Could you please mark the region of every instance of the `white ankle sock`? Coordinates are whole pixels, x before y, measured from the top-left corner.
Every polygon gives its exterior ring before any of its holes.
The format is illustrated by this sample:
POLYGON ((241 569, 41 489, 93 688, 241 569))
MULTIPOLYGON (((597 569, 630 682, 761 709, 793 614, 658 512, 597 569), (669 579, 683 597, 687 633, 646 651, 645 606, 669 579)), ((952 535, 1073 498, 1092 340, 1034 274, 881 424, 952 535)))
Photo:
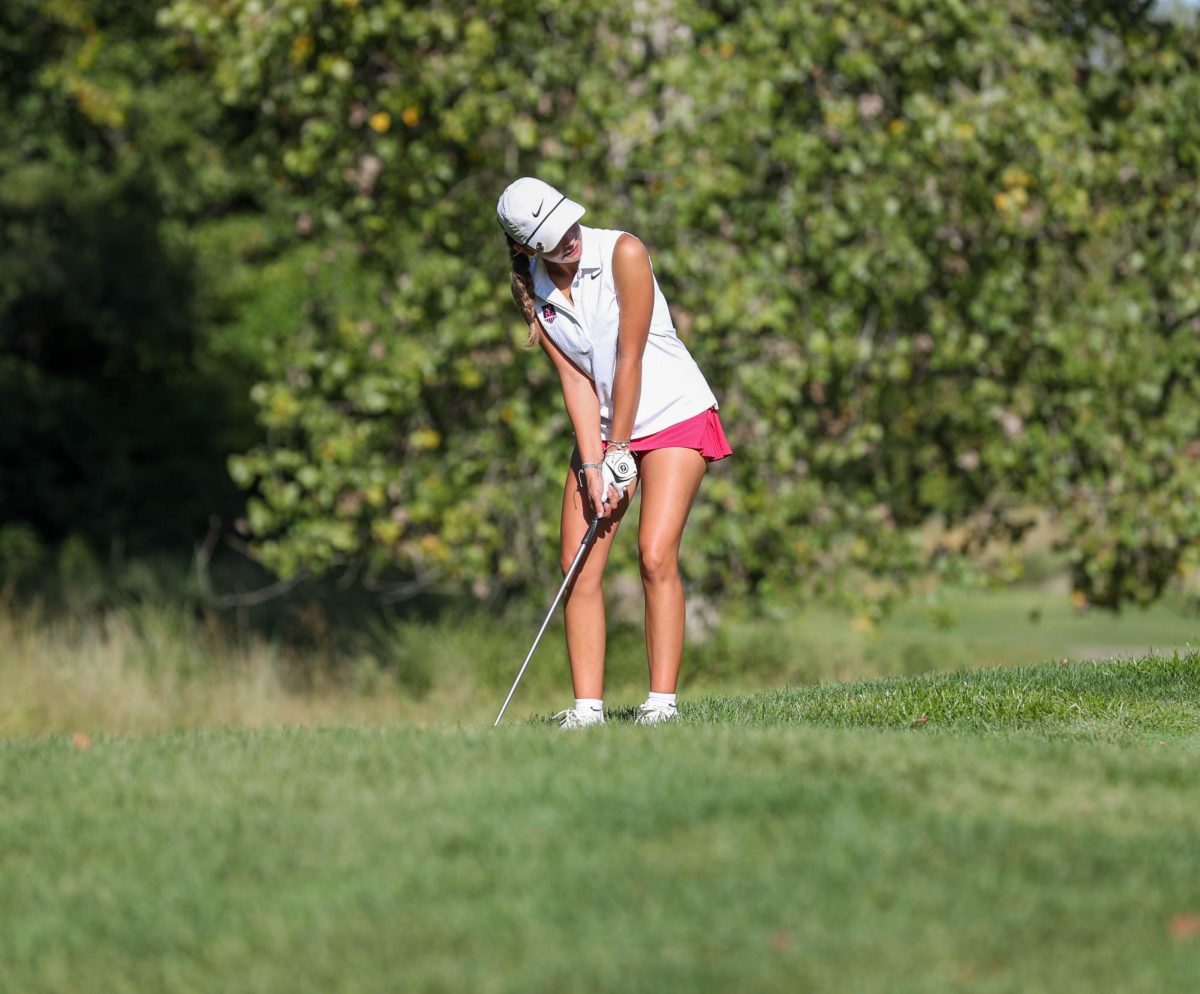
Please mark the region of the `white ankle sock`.
POLYGON ((671 707, 676 707, 676 693, 665 694, 650 691, 646 703, 662 708, 671 707))
POLYGON ((603 699, 583 699, 577 698, 575 701, 575 709, 578 711, 596 711, 603 712, 603 699))

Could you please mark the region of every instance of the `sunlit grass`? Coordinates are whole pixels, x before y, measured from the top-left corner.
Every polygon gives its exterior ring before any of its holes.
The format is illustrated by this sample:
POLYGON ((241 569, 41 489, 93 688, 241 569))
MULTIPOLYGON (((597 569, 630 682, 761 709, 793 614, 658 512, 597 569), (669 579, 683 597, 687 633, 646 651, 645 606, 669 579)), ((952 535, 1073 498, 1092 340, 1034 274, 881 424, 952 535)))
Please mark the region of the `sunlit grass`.
POLYGON ((1195 653, 1130 660, 1068 662, 952 672, 915 677, 770 691, 740 698, 716 697, 703 699, 687 706, 689 722, 750 725, 805 724, 844 727, 879 727, 988 732, 1012 729, 1071 730, 1073 734, 1088 733, 1119 735, 1134 731, 1149 735, 1200 736, 1200 656, 1195 653))

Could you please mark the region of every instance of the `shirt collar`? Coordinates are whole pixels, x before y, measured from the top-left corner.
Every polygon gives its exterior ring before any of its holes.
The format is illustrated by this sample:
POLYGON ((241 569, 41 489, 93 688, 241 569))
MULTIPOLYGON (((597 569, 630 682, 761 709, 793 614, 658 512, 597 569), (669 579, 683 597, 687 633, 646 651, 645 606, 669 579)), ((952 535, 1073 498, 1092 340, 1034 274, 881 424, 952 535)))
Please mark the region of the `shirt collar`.
POLYGON ((579 271, 595 278, 603 271, 602 247, 598 231, 581 225, 581 232, 583 240, 583 250, 579 265, 579 271))
POLYGON ((534 295, 543 299, 549 299, 552 293, 557 289, 538 259, 533 259, 530 264, 533 282, 534 295))

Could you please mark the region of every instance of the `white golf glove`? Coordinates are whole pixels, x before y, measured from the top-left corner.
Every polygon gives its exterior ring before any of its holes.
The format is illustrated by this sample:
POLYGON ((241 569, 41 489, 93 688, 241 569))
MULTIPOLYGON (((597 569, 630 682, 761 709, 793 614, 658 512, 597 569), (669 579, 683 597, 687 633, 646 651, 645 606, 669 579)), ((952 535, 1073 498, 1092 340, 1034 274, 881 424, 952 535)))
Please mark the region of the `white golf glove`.
POLYGON ((637 465, 632 453, 626 449, 620 449, 610 446, 604 456, 601 466, 601 473, 606 495, 610 485, 614 487, 620 497, 626 496, 629 487, 636 479, 638 474, 637 465))

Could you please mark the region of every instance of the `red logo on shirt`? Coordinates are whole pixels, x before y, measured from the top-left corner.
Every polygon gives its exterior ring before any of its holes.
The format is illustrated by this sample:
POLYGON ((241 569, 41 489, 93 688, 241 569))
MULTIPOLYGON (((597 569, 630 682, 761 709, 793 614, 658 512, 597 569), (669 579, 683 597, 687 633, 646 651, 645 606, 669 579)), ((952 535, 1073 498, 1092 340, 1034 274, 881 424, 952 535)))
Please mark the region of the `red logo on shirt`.
POLYGON ((551 304, 545 304, 543 307, 543 318, 545 322, 549 324, 555 321, 557 314, 555 307, 551 304))

